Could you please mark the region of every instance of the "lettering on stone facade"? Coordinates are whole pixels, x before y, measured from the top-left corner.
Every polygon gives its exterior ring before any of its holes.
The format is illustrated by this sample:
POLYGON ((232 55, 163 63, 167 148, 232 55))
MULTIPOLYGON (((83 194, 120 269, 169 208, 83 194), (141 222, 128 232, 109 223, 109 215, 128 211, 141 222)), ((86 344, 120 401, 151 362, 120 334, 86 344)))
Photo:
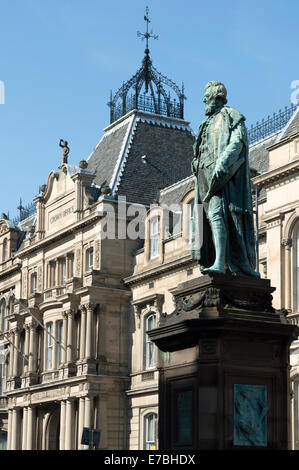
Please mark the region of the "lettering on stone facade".
POLYGON ((49 390, 41 392, 33 393, 31 396, 32 402, 36 402, 40 400, 51 399, 55 399, 59 398, 63 395, 64 391, 63 389, 58 389, 54 390, 49 390))
POLYGON ((74 207, 72 206, 64 210, 62 210, 56 214, 50 217, 49 221, 51 225, 60 220, 68 216, 74 212, 74 207))

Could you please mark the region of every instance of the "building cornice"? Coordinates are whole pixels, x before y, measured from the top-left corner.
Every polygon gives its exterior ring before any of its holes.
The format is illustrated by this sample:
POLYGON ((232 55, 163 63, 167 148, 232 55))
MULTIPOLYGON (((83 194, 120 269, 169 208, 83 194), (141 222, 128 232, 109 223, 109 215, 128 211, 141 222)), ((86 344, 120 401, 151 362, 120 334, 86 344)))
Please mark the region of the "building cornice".
POLYGON ((17 252, 18 257, 26 256, 30 253, 35 251, 56 241, 77 230, 82 227, 86 226, 101 218, 103 214, 97 212, 87 217, 75 222, 69 226, 36 242, 28 247, 26 247, 21 250, 17 252))
POLYGON ((198 262, 189 255, 161 265, 159 265, 154 267, 150 269, 131 276, 124 279, 124 284, 130 286, 153 278, 165 273, 165 272, 172 271, 185 266, 198 264, 196 263, 198 262))
POLYGON ((271 185, 271 184, 284 178, 299 173, 299 158, 293 161, 274 169, 267 172, 252 179, 252 184, 254 187, 267 186, 271 185))

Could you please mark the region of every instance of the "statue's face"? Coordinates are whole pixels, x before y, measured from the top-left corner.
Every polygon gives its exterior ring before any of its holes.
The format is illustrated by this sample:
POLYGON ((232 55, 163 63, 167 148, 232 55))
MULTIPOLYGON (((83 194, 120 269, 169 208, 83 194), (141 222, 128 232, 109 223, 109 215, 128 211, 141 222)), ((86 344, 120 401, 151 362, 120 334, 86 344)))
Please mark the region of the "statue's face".
POLYGON ((205 114, 207 115, 211 115, 213 114, 215 110, 219 105, 211 88, 208 88, 205 93, 205 95, 203 101, 205 104, 205 114))

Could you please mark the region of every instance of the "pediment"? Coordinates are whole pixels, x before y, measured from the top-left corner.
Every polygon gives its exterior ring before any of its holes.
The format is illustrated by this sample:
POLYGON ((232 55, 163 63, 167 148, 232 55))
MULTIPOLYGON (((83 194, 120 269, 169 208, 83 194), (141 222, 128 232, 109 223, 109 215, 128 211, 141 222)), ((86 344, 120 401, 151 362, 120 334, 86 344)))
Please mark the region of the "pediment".
POLYGON ((72 180, 72 176, 74 173, 69 170, 68 165, 63 165, 58 172, 53 172, 49 175, 47 188, 43 197, 44 207, 44 218, 45 216, 44 225, 46 234, 52 233, 59 230, 67 225, 71 224, 76 220, 75 213, 75 192, 76 190, 74 181, 72 180))

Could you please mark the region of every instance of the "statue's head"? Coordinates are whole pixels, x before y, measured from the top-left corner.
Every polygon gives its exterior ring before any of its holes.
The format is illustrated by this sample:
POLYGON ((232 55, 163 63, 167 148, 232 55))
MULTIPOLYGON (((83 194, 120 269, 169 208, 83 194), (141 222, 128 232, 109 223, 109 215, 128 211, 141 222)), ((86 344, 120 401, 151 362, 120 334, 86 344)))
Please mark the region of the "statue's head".
POLYGON ((227 97, 227 91, 225 87, 221 82, 215 81, 209 81, 205 87, 205 94, 203 102, 205 103, 205 115, 212 115, 216 110, 220 108, 227 103, 226 95, 227 97))

